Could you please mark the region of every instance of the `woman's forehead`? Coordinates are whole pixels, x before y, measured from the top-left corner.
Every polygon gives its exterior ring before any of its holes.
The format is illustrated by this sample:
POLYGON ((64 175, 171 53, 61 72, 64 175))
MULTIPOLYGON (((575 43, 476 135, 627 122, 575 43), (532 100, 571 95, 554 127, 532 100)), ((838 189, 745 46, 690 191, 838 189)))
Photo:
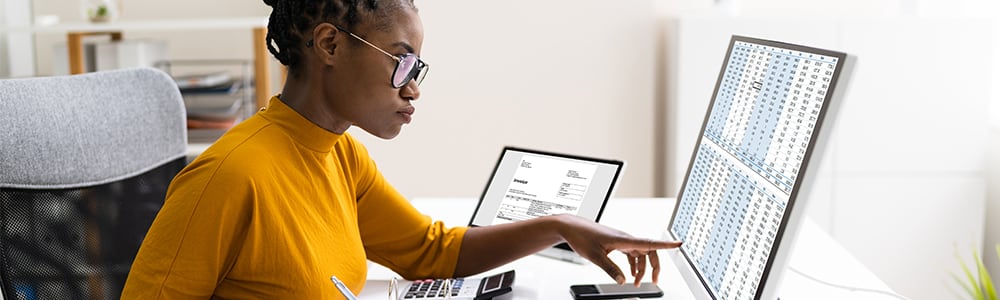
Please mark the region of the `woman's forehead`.
POLYGON ((380 20, 376 20, 371 23, 382 23, 381 26, 374 24, 367 24, 370 26, 359 26, 374 40, 389 44, 404 43, 409 45, 413 48, 415 52, 418 52, 423 40, 423 28, 421 20, 415 10, 404 8, 397 10, 389 15, 385 15, 386 19, 380 20))

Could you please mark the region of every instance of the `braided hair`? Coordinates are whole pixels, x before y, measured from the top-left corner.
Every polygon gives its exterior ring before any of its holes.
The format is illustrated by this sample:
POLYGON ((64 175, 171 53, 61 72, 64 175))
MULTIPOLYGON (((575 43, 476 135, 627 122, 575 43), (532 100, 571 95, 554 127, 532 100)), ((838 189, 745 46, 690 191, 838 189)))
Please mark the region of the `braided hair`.
MULTIPOLYGON (((345 27, 351 30, 362 21, 362 18, 376 13, 383 14, 399 7, 400 0, 263 0, 265 4, 272 7, 272 11, 269 17, 268 30, 266 37, 267 48, 277 60, 288 67, 290 72, 294 73, 302 55, 301 51, 307 39, 303 32, 311 32, 312 28, 321 22, 331 22, 336 25, 345 27)), ((376 28, 383 28, 388 26, 387 18, 374 18, 376 22, 376 28)), ((412 8, 412 0, 403 0, 409 3, 412 8)))

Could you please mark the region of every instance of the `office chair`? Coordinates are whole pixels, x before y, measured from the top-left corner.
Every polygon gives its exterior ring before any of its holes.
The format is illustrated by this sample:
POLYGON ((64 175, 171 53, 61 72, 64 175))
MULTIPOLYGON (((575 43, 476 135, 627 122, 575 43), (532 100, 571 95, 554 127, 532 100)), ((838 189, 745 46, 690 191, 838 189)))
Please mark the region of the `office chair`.
POLYGON ((163 203, 169 182, 185 164, 186 140, 185 108, 177 86, 169 76, 155 69, 141 68, 67 76, 0 80, 0 276, 3 299, 118 299, 132 263, 145 234, 163 203))

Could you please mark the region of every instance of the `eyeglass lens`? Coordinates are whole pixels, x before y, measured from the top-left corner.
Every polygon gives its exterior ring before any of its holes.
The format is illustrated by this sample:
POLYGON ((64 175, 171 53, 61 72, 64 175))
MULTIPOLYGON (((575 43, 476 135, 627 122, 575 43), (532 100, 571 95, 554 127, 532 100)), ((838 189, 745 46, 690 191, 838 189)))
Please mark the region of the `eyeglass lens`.
POLYGON ((401 56, 396 69, 393 75, 392 82, 395 87, 401 87, 407 84, 411 79, 415 79, 418 85, 421 83, 426 74, 426 65, 421 64, 417 56, 409 54, 401 56))

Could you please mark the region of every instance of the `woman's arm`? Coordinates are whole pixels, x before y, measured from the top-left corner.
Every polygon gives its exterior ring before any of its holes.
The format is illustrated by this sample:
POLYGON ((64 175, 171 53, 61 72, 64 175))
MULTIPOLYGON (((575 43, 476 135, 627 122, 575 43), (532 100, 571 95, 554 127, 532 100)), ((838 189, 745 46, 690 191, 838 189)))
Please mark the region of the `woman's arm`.
POLYGON ((635 238, 628 234, 573 215, 557 215, 498 225, 470 228, 464 236, 454 276, 467 276, 483 272, 565 241, 578 254, 599 266, 620 284, 624 283, 626 279, 622 271, 606 255, 613 250, 618 250, 626 254, 629 259, 631 275, 635 277, 635 284, 638 285, 645 273, 647 258, 652 267, 652 278, 655 283, 658 279, 659 261, 656 250, 680 247, 681 242, 663 241, 635 238))

